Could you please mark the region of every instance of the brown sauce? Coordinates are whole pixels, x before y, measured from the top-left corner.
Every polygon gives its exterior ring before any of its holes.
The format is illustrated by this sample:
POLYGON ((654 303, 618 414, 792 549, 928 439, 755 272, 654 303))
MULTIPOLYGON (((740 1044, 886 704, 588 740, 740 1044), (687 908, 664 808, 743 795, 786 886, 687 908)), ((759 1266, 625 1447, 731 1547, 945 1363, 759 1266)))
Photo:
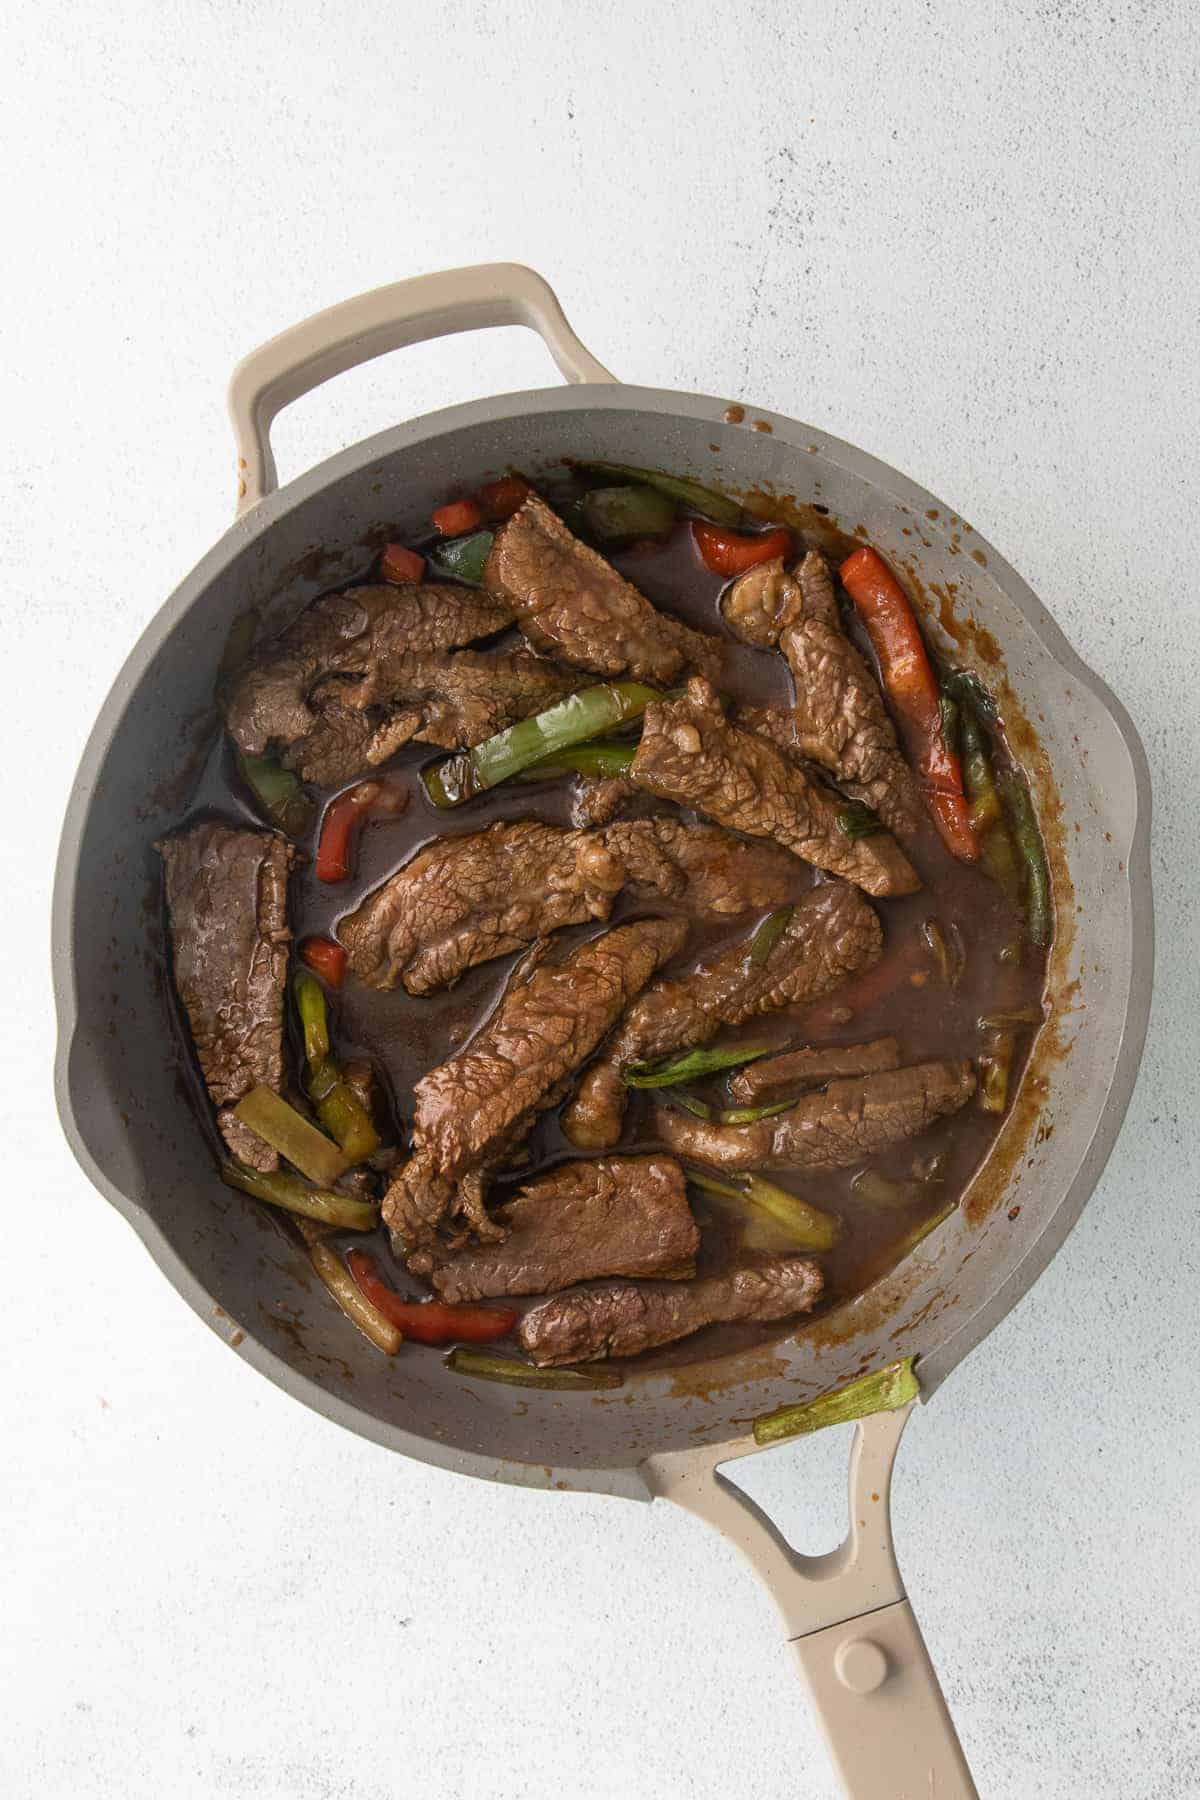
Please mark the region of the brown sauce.
MULTIPOLYGON (((980 1015, 1040 1005, 1047 958, 1025 941, 1020 962, 1001 960, 1001 948, 1021 939, 1021 916, 987 874, 952 858, 930 825, 907 850, 926 885, 914 896, 873 901, 885 929, 885 959, 932 918, 959 928, 966 954, 962 979, 953 989, 943 984, 932 957, 922 958, 911 978, 846 1020, 830 1019, 837 992, 821 1003, 819 1027, 808 1026, 803 1007, 769 1014, 725 1037, 755 1044, 852 1043, 891 1032, 899 1039, 903 1065, 934 1057, 978 1055, 980 1015)), ((916 1227, 958 1200, 1003 1122, 972 1103, 921 1136, 844 1171, 810 1178, 775 1171, 771 1179, 840 1217, 844 1231, 835 1249, 819 1257, 826 1275, 825 1308, 860 1291, 893 1266, 916 1227), (893 1210, 859 1199, 851 1183, 862 1166, 905 1182, 933 1156, 940 1160, 938 1176, 893 1210)), ((571 796, 569 783, 512 783, 446 814, 428 802, 417 773, 442 753, 410 745, 387 768, 392 779, 408 779, 413 798, 403 816, 370 825, 362 834, 353 879, 331 888, 317 882, 312 867, 321 806, 310 838, 299 845, 307 860, 292 877, 290 901, 294 937, 334 936, 337 921, 434 837, 475 832, 497 819, 528 815, 567 826, 571 796)), ((517 958, 506 957, 469 970, 452 990, 421 998, 369 989, 349 975, 330 1006, 338 1054, 370 1058, 387 1091, 397 1138, 403 1143, 412 1117, 412 1088, 422 1074, 458 1050, 492 1009, 517 958)), ((726 630, 718 608, 723 582, 700 563, 685 519, 666 542, 636 544, 610 558, 657 606, 727 640, 728 657, 721 690, 738 703, 788 703, 791 679, 781 655, 743 646, 726 630)), ((636 1359, 637 1368, 670 1366, 775 1341, 796 1329, 796 1321, 715 1327, 636 1359)), ((236 775, 228 743, 216 741, 186 809, 187 819, 206 812, 258 822, 236 775)), ((715 1269, 743 1254, 736 1215, 691 1187, 689 1194, 703 1237, 701 1271, 715 1269)), ((492 1186, 495 1201, 540 1169, 578 1154, 563 1135, 555 1112, 542 1116, 528 1140, 528 1161, 492 1186)), ((747 935, 757 920, 751 915, 712 928, 694 921, 686 950, 666 971, 679 974, 717 946, 747 935)), ((645 1150, 655 1147, 652 1096, 634 1094, 619 1148, 645 1150)), ((382 1228, 366 1243, 402 1294, 417 1295, 423 1286, 393 1257, 382 1228)), ((193 1063, 185 1020, 175 1009, 196 1105, 213 1146, 218 1144, 210 1105, 193 1063)), ((609 921, 673 910, 669 904, 635 904, 622 896, 609 921)), ((1036 1028, 1022 1027, 1010 1087, 1010 1105, 1036 1028)), ((992 750, 1000 767, 1012 759, 1001 727, 992 729, 992 750)), ((871 661, 870 645, 850 612, 845 626, 871 661)), ((566 945, 601 928, 588 926, 555 934, 566 945)), ((720 1105, 722 1088, 717 1084, 703 1090, 720 1105)), ((409 1345, 404 1354, 439 1354, 409 1345)), ((373 561, 357 579, 373 578, 373 561)))

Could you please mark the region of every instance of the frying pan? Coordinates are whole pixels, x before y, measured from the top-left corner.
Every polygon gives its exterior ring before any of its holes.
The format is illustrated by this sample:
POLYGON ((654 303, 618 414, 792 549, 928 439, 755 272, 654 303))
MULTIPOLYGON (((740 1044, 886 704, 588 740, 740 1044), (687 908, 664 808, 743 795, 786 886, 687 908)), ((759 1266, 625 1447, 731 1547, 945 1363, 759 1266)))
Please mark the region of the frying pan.
POLYGON ((1142 745, 1119 702, 1079 660, 1023 580, 966 522, 902 475, 819 429, 716 399, 621 385, 582 347, 545 282, 530 269, 501 264, 414 278, 343 303, 282 334, 240 364, 229 393, 238 450, 238 519, 156 615, 129 656, 91 734, 68 807, 56 875, 52 946, 59 1029, 55 1087, 64 1130, 85 1173, 129 1221, 179 1294, 251 1364, 319 1412, 396 1451, 465 1474, 519 1484, 677 1502, 738 1543, 774 1595, 848 1793, 875 1796, 976 1793, 897 1570, 887 1502, 893 1460, 911 1408, 875 1415, 858 1425, 849 1463, 849 1537, 828 1556, 800 1556, 720 1469, 756 1449, 747 1421, 906 1356, 915 1356, 923 1401, 1023 1294, 1065 1238, 1104 1168, 1133 1087, 1151 999, 1153 932, 1148 858, 1149 776, 1142 745), (186 802, 191 774, 217 727, 211 696, 229 625, 249 606, 275 617, 361 569, 365 543, 416 532, 447 493, 510 466, 544 472, 570 457, 632 462, 716 481, 816 529, 831 519, 874 543, 940 604, 929 628, 1005 694, 1006 719, 1031 776, 1050 853, 1059 927, 1050 972, 1053 1021, 1042 1032, 1008 1120, 959 1209, 894 1271, 854 1300, 765 1350, 632 1375, 619 1395, 519 1392, 454 1376, 430 1353, 382 1358, 304 1278, 305 1264, 258 1207, 219 1185, 171 1045, 152 841, 186 802), (569 385, 479 400, 390 428, 278 489, 268 432, 279 409, 333 375, 404 344, 501 323, 535 328, 569 385))

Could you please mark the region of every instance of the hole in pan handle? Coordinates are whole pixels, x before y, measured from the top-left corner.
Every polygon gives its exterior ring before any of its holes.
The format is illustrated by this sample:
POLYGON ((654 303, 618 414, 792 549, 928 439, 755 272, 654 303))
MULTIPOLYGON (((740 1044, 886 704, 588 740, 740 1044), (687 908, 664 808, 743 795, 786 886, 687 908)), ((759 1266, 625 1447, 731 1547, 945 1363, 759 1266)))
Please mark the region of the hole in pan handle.
POLYGON ((231 377, 228 402, 238 456, 238 516, 277 488, 277 474, 269 437, 272 422, 284 407, 332 377, 393 350, 430 339, 493 326, 522 325, 539 333, 561 373, 569 383, 612 383, 617 379, 592 356, 572 331, 552 288, 536 271, 518 264, 494 263, 427 274, 375 289, 322 311, 284 331, 245 357, 231 377))
POLYGON ((728 1444, 653 1456, 643 1466, 655 1497, 672 1500, 711 1525, 743 1552, 777 1603, 840 1779, 851 1800, 895 1800, 896 1794, 937 1794, 940 1800, 978 1800, 977 1791, 901 1579, 894 1552, 890 1514, 890 1483, 901 1434, 914 1407, 910 1405, 861 1419, 856 1426, 849 1463, 849 1531, 842 1545, 825 1555, 809 1556, 795 1552, 761 1508, 723 1475, 718 1465, 756 1450, 752 1441, 732 1449, 728 1444))

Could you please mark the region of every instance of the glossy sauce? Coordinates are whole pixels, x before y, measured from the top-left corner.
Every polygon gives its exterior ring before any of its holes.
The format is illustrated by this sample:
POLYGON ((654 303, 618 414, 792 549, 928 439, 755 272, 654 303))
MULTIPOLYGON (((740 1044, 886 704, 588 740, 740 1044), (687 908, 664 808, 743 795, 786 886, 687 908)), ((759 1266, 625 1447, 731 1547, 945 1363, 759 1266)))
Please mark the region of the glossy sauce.
MULTIPOLYGON (((952 859, 930 824, 905 848, 926 884, 915 896, 872 901, 885 929, 885 960, 933 918, 962 932, 966 971, 955 989, 943 984, 933 957, 922 952, 909 978, 847 1019, 836 1019, 839 991, 817 1002, 811 1023, 802 1007, 769 1014, 715 1040, 761 1044, 853 1043, 891 1032, 899 1039, 902 1065, 934 1057, 978 1055, 981 1014, 1040 1005, 1047 959, 1022 937, 1020 915, 985 872, 952 859), (1000 951, 1020 941, 1021 961, 1001 960, 1000 951)), ((921 1221, 936 1217, 959 1198, 1003 1121, 980 1110, 977 1099, 921 1136, 870 1159, 869 1167, 904 1181, 936 1155, 939 1174, 895 1210, 861 1200, 850 1185, 861 1166, 808 1179, 770 1170, 770 1178, 841 1218, 842 1240, 819 1259, 826 1273, 825 1307, 859 1291, 892 1267, 921 1221)), ((408 781, 412 798, 403 816, 368 825, 361 836, 353 879, 331 888, 317 882, 312 870, 316 834, 299 846, 308 859, 291 878, 291 923, 297 941, 311 934, 334 936, 337 920, 434 837, 475 832, 499 818, 528 817, 569 825, 570 783, 510 783, 447 814, 426 799, 417 771, 443 754, 414 744, 389 764, 391 779, 408 781)), ((404 1143, 412 1114, 412 1089, 419 1076, 457 1051, 489 1014, 517 959, 513 955, 469 970, 452 990, 421 998, 369 989, 350 976, 330 1003, 337 1053, 370 1058, 387 1091, 398 1140, 404 1143)), ((727 640, 727 662, 720 688, 737 703, 788 703, 791 678, 782 655, 742 646, 725 629, 718 606, 724 582, 707 571, 694 550, 689 523, 683 520, 665 543, 635 545, 610 558, 657 605, 727 640)), ((636 1360, 640 1368, 684 1362, 790 1335, 797 1321, 771 1325, 715 1327, 636 1360)), ((186 813, 213 812, 258 823, 238 779, 227 743, 216 743, 186 813)), ((690 1187, 689 1196, 702 1231, 702 1272, 755 1253, 741 1249, 737 1213, 690 1187)), ((527 1140, 528 1160, 491 1186, 496 1203, 535 1171, 575 1155, 553 1112, 542 1116, 527 1140)), ((693 921, 687 947, 665 972, 678 974, 715 949, 750 934, 759 914, 709 927, 693 921)), ((653 1095, 633 1093, 620 1149, 654 1148, 653 1095)), ((422 1285, 393 1258, 382 1228, 370 1246, 401 1293, 416 1294, 422 1285)), ((635 902, 620 895, 609 922, 677 910, 668 903, 635 902)), ((1022 1027, 1009 1088, 1010 1105, 1035 1029, 1022 1027)), ((215 1145, 212 1112, 197 1074, 193 1093, 215 1145)), ((591 924, 555 934, 563 946, 607 928, 591 924)), ((718 1105, 729 1104, 719 1080, 695 1089, 718 1105)), ((1002 732, 992 728, 992 753, 1001 769, 1008 755, 1002 732)), ((851 615, 843 613, 847 628, 873 664, 869 644, 851 615)), ((497 648, 520 639, 514 631, 493 640, 497 648)), ((359 579, 374 578, 373 563, 359 579)))

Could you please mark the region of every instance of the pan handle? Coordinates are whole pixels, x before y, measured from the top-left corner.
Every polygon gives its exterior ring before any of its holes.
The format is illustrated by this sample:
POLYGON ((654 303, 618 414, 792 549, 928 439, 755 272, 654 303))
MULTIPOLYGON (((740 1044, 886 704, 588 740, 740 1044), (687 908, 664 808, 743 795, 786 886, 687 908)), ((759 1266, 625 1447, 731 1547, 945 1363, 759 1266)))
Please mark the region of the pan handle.
POLYGON ((887 1800, 936 1794, 939 1800, 978 1800, 978 1795, 912 1610, 906 1598, 894 1552, 890 1516, 890 1487, 893 1463, 912 1406, 873 1415, 856 1425, 849 1466, 849 1532, 841 1547, 815 1557, 795 1552, 763 1511, 723 1475, 717 1464, 754 1451, 753 1443, 731 1453, 729 1445, 658 1455, 644 1465, 655 1496, 670 1499, 710 1524, 742 1550, 776 1601, 842 1783, 850 1800, 887 1800))
POLYGON ((568 383, 612 383, 617 379, 589 353, 571 329, 553 290, 536 271, 515 263, 493 263, 428 274, 372 290, 320 312, 271 339, 240 362, 231 379, 228 401, 238 455, 238 516, 277 488, 277 474, 270 443, 270 427, 282 408, 335 375, 395 349, 442 336, 499 325, 522 325, 537 331, 568 383))

